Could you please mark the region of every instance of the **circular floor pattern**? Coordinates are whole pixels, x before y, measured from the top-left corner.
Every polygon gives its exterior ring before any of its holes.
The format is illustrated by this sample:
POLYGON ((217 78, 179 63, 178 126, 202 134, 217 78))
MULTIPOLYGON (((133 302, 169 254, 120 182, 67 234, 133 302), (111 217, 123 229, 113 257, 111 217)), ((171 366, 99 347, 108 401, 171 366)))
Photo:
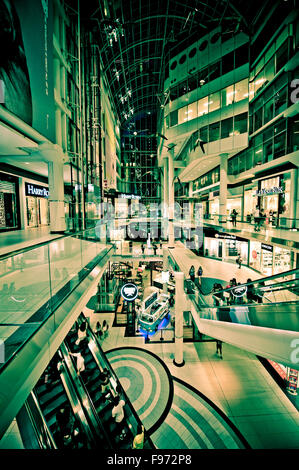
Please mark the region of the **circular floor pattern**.
POLYGON ((211 402, 203 395, 195 389, 186 383, 173 377, 174 383, 174 397, 170 412, 158 430, 153 433, 151 437, 153 442, 158 449, 240 449, 249 448, 248 444, 243 437, 226 416, 211 402))
POLYGON ((148 431, 153 432, 160 424, 164 419, 170 408, 173 396, 173 384, 168 370, 157 356, 138 348, 117 348, 106 353, 108 359, 120 381, 127 395, 139 417, 148 431))

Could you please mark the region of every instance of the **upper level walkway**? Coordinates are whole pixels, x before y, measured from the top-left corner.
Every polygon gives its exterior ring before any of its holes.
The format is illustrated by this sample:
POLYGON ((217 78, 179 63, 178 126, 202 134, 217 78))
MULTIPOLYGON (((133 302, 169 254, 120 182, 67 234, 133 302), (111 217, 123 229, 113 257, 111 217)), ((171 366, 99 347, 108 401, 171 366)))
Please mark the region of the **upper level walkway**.
POLYGON ((62 237, 64 235, 58 234, 50 234, 50 226, 42 226, 44 227, 30 228, 22 230, 7 231, 0 233, 0 256, 4 255, 23 249, 30 247, 53 240, 57 239, 62 237))

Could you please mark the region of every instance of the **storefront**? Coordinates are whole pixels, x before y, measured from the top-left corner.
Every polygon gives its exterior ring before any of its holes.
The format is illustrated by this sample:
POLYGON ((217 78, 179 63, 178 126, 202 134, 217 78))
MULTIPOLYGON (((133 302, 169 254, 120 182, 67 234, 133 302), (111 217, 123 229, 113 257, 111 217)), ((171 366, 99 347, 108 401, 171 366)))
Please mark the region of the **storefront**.
POLYGON ((11 175, 0 173, 0 230, 6 230, 19 229, 20 227, 19 205, 18 186, 18 178, 11 175))
POLYGON ((250 249, 249 266, 257 271, 261 272, 261 242, 254 241, 250 241, 250 249))
POLYGON ((217 232, 210 229, 204 229, 204 252, 205 256, 210 257, 221 259, 224 261, 235 261, 239 254, 241 255, 243 265, 248 263, 248 240, 231 234, 217 232))
POLYGON ((274 251, 273 274, 277 274, 283 272, 293 269, 294 257, 294 253, 289 250, 275 246, 274 251))
POLYGON ((36 227, 40 226, 49 225, 50 222, 49 217, 49 203, 48 199, 49 195, 49 191, 48 187, 41 186, 31 183, 25 182, 26 213, 27 217, 26 222, 28 227, 36 227))
POLYGON ((252 183, 244 186, 244 216, 243 214, 244 219, 250 222, 253 215, 255 211, 257 203, 258 203, 257 199, 256 194, 258 188, 257 183, 252 183))
POLYGON ((261 243, 261 270, 260 268, 261 273, 265 275, 266 276, 271 276, 273 272, 273 247, 274 246, 263 243, 261 243))
POLYGON ((278 217, 280 226, 290 226, 291 206, 291 171, 290 171, 280 175, 261 180, 258 183, 258 188, 255 192, 254 197, 255 205, 259 205, 260 209, 264 209, 267 218, 266 223, 276 223, 278 217))

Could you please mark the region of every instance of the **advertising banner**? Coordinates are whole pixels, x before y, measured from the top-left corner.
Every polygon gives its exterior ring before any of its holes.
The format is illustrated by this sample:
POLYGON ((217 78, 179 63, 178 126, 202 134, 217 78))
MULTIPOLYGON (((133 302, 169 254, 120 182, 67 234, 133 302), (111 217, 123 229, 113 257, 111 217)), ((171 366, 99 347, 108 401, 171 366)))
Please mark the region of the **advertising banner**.
POLYGON ((54 141, 55 135, 54 87, 53 66, 53 19, 52 2, 48 0, 0 0, 0 30, 1 44, 0 67, 0 77, 3 101, 2 105, 9 111, 24 121, 50 140, 54 141))

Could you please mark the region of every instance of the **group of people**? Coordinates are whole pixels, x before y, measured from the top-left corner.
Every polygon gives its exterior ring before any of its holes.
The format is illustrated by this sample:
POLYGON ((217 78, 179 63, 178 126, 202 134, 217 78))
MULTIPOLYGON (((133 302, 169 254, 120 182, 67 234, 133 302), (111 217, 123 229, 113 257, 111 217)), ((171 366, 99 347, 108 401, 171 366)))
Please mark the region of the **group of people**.
MULTIPOLYGON (((194 265, 192 265, 189 270, 189 275, 192 282, 195 282, 195 269, 194 265)), ((203 270, 201 266, 200 265, 197 271, 197 275, 200 280, 203 274, 203 270)))
POLYGON ((101 324, 98 320, 97 322, 96 325, 94 332, 96 336, 100 339, 104 339, 108 334, 109 324, 104 319, 102 326, 101 324))
POLYGON ((214 306, 233 305, 249 303, 263 303, 263 288, 265 285, 264 281, 260 281, 258 286, 256 289, 255 285, 251 279, 247 279, 246 284, 249 284, 243 295, 234 295, 234 292, 232 288, 240 286, 241 282, 237 282, 236 278, 232 278, 227 286, 223 287, 220 283, 214 283, 212 293, 214 300, 214 306), (224 292, 225 289, 231 289, 231 290, 224 292))

